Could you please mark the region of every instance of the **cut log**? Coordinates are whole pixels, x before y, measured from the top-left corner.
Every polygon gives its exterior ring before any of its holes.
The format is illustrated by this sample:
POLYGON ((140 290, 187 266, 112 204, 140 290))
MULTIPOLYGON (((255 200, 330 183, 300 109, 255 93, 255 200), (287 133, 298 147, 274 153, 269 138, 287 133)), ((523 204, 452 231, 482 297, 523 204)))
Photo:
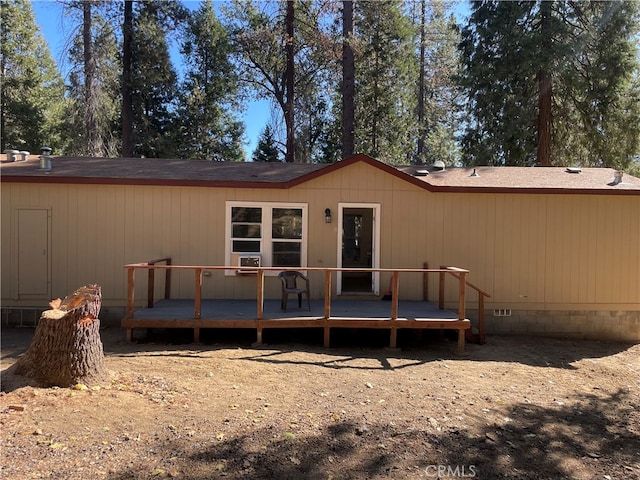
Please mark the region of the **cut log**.
POLYGON ((104 354, 100 334, 100 322, 98 317, 101 305, 101 287, 97 285, 87 285, 77 290, 62 300, 58 299, 50 303, 52 310, 43 311, 31 344, 26 353, 17 360, 13 373, 31 378, 43 386, 53 386, 68 387, 79 383, 90 384, 106 379, 107 373, 104 363, 104 354))

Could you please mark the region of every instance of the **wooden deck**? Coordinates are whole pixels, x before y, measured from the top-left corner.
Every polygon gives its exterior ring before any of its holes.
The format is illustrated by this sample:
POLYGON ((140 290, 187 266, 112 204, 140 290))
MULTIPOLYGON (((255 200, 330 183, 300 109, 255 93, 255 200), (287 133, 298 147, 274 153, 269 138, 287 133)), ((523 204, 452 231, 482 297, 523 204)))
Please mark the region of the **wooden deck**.
POLYGON ((132 318, 123 318, 122 325, 127 331, 127 338, 132 340, 132 328, 190 328, 194 330, 194 342, 199 343, 200 329, 233 328, 247 328, 257 330, 256 342, 261 344, 263 330, 271 328, 324 328, 324 347, 330 346, 330 329, 338 328, 390 329, 390 347, 396 348, 396 335, 398 329, 452 329, 458 331, 458 348, 460 352, 464 351, 465 330, 472 328, 469 319, 459 320, 456 312, 441 310, 434 304, 427 302, 398 302, 398 318, 392 319, 390 315, 391 302, 378 300, 336 300, 332 302, 331 317, 324 319, 324 301, 311 301, 311 312, 304 307, 299 309, 296 304, 285 312, 280 311, 280 300, 265 300, 262 320, 256 317, 255 300, 201 300, 201 318, 193 318, 194 304, 193 299, 165 299, 157 302, 154 307, 136 310, 132 318))
POLYGON ((483 321, 480 334, 471 334, 471 322, 465 316, 465 286, 469 285, 479 292, 480 303, 487 294, 465 281, 466 270, 450 267, 432 270, 426 269, 376 269, 392 273, 391 295, 393 300, 331 298, 331 273, 339 269, 316 268, 325 272, 325 295, 323 300, 311 300, 311 310, 306 309, 306 301, 300 309, 292 298, 286 312, 281 311, 279 299, 263 299, 264 272, 270 268, 259 268, 256 274, 257 298, 253 300, 241 300, 227 299, 214 300, 201 298, 201 279, 203 270, 221 270, 230 268, 217 266, 172 266, 169 258, 156 261, 127 265, 128 275, 128 295, 127 314, 120 325, 126 330, 128 340, 132 341, 134 328, 186 328, 194 330, 194 342, 199 343, 201 329, 256 329, 256 344, 262 343, 263 330, 278 328, 322 328, 324 333, 324 346, 330 347, 331 328, 386 329, 390 331, 390 348, 396 348, 398 329, 422 329, 456 330, 458 334, 458 351, 463 354, 465 346, 465 338, 480 339, 479 343, 484 343, 483 321), (440 273, 439 298, 438 305, 425 301, 399 301, 398 278, 402 272, 424 273, 426 293, 426 274, 440 273), (170 299, 170 272, 174 269, 189 269, 195 271, 195 299, 170 299), (134 309, 135 269, 148 269, 148 285, 147 308, 134 309), (444 277, 449 274, 458 280, 458 312, 444 309, 444 277), (154 281, 153 272, 157 269, 165 269, 165 298, 158 301, 153 301, 154 281), (166 261, 166 265, 156 264, 166 261))

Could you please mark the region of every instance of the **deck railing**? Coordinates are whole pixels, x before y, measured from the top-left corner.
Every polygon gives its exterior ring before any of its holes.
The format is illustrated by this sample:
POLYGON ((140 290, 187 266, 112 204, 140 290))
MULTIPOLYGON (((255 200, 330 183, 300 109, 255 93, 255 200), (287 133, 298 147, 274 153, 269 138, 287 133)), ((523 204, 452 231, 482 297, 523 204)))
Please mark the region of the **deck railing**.
MULTIPOLYGON (((478 335, 472 332, 468 332, 469 340, 480 344, 484 344, 486 340, 485 338, 484 325, 485 321, 484 302, 484 297, 491 297, 491 295, 465 279, 465 284, 474 290, 478 293, 478 335)), ((444 310, 445 296, 445 282, 447 273, 463 282, 464 273, 459 271, 459 268, 447 266, 441 266, 439 286, 439 308, 444 310)))
MULTIPOLYGON (((155 269, 151 268, 148 271, 148 281, 147 304, 147 308, 152 308, 154 304, 155 278, 155 269)), ((167 269, 165 272, 165 281, 164 298, 166 299, 170 298, 171 284, 171 269, 167 269)), ((162 262, 166 265, 171 265, 172 261, 170 257, 156 259, 146 263, 150 266, 155 265, 162 262)))
MULTIPOLYGON (((466 317, 466 286, 470 287, 478 292, 479 321, 479 339, 484 342, 484 297, 491 296, 466 280, 469 271, 461 268, 446 266, 442 266, 437 269, 429 269, 425 262, 424 268, 409 269, 369 268, 347 268, 301 267, 303 271, 324 272, 324 318, 328 319, 331 315, 332 276, 334 272, 354 272, 367 273, 378 272, 391 274, 390 287, 391 298, 390 305, 390 319, 398 319, 398 310, 400 275, 408 273, 421 273, 423 277, 423 300, 428 300, 428 275, 433 274, 438 274, 440 279, 439 284, 438 305, 440 309, 445 309, 445 277, 450 276, 458 280, 458 319, 463 321, 466 317)), ((135 302, 135 270, 148 270, 147 307, 152 309, 154 302, 155 280, 154 270, 165 270, 165 288, 164 298, 170 298, 171 278, 171 272, 178 270, 192 270, 194 274, 194 319, 200 319, 202 308, 202 280, 204 271, 233 271, 238 273, 249 272, 256 277, 256 318, 260 320, 263 316, 264 294, 264 279, 266 271, 282 271, 282 267, 249 267, 172 265, 171 258, 163 258, 147 262, 125 265, 128 281, 127 316, 131 318, 134 314, 135 302)))

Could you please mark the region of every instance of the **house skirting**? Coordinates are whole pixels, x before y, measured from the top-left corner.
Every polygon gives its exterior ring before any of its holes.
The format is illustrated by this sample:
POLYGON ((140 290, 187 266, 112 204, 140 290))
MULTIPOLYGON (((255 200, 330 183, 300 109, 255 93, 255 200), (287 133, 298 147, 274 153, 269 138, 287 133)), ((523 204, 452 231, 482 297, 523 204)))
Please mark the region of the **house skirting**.
MULTIPOLYGON (((489 309, 485 313, 485 331, 486 335, 497 334, 527 334, 535 336, 544 336, 596 340, 640 342, 640 311, 577 311, 511 310, 509 316, 495 316, 493 310, 489 309)), ((2 307, 1 323, 2 327, 35 327, 44 308, 14 307, 2 307)), ((120 321, 125 313, 124 307, 110 307, 101 309, 100 319, 104 326, 120 327, 120 321)), ((467 314, 471 320, 474 331, 478 332, 477 310, 468 310, 467 314)), ((498 311, 503 314, 508 312, 498 311)))
MULTIPOLYGON (((565 338, 616 341, 628 341, 635 342, 640 341, 640 311, 565 311, 529 310, 520 311, 516 310, 486 310, 485 315, 485 331, 487 335, 496 334, 524 334, 565 338)), ((477 312, 471 311, 467 314, 477 318, 477 312)), ((472 325, 477 329, 477 322, 472 319, 472 325)))

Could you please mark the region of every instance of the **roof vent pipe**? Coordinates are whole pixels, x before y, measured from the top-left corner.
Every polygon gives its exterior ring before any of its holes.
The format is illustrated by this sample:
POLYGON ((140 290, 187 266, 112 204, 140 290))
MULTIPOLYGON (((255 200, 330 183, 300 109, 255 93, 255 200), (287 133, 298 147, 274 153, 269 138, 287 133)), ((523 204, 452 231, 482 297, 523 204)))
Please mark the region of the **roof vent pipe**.
POLYGON ((52 167, 50 154, 52 150, 51 148, 47 147, 41 147, 41 151, 42 153, 40 157, 40 169, 43 170, 51 170, 52 167))
POLYGON ((623 171, 617 170, 614 175, 614 179, 612 183, 615 185, 622 183, 623 173, 623 171))
POLYGON ((15 162, 20 151, 12 149, 8 149, 6 150, 5 151, 6 157, 6 161, 9 162, 15 162))
POLYGON ((470 177, 477 177, 479 176, 476 170, 476 168, 474 168, 472 174, 471 173, 470 177))

